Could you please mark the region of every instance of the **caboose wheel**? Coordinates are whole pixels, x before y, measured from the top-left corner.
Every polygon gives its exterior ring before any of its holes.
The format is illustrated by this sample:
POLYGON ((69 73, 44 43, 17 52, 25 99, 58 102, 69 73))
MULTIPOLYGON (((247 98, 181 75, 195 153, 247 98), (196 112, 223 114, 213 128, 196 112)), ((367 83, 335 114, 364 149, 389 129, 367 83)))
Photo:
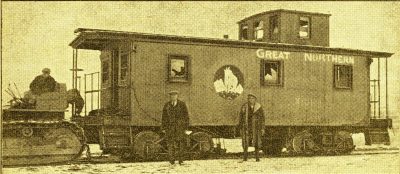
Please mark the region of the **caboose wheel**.
POLYGON ((298 133, 293 137, 292 142, 292 147, 295 153, 302 154, 311 154, 317 150, 318 148, 317 144, 315 143, 313 139, 313 135, 306 130, 303 131, 298 133))
POLYGON ((21 129, 21 132, 24 137, 29 137, 33 135, 33 128, 29 127, 25 127, 21 129))
POLYGON ((355 147, 353 141, 351 134, 352 133, 350 133, 346 131, 339 131, 335 133, 334 138, 335 147, 334 151, 339 154, 346 154, 351 152, 354 148, 355 147))
POLYGON ((145 160, 154 159, 161 149, 161 145, 159 144, 160 136, 156 133, 152 131, 142 131, 135 136, 134 141, 134 146, 133 148, 135 153, 141 158, 145 160))
POLYGON ((212 140, 212 137, 208 134, 204 132, 196 132, 191 135, 191 140, 193 140, 192 146, 191 149, 192 150, 202 153, 206 153, 211 151, 213 147, 214 144, 212 140))

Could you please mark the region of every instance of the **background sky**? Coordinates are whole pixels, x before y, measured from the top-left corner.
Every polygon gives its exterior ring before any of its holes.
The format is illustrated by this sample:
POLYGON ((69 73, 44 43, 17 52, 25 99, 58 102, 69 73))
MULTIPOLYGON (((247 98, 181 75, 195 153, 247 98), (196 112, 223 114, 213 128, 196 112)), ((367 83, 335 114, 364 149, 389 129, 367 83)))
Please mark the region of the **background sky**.
MULTIPOLYGON (((72 48, 67 45, 75 38, 73 31, 77 28, 94 28, 162 34, 166 34, 218 38, 222 38, 224 34, 228 34, 230 38, 237 39, 238 27, 236 22, 251 15, 265 11, 279 9, 285 9, 333 14, 330 18, 330 47, 338 47, 396 53, 389 59, 389 91, 390 111, 391 115, 399 115, 400 105, 400 79, 398 75, 400 71, 400 2, 316 2, 311 2, 2 2, 2 82, 3 106, 10 98, 3 90, 11 83, 16 83, 21 91, 27 91, 30 83, 36 75, 40 74, 42 68, 47 67, 52 70, 52 76, 59 82, 67 83, 69 89, 71 85, 72 48)), ((99 71, 99 51, 79 51, 79 68, 85 69, 85 73, 99 71)), ((372 78, 376 77, 376 72, 372 71, 372 78)))

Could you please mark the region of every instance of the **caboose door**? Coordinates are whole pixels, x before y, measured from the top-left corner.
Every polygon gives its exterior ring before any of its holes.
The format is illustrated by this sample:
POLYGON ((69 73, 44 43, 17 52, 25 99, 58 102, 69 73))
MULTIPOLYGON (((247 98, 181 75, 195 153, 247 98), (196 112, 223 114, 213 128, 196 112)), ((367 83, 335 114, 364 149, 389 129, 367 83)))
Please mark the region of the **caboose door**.
POLYGON ((130 114, 130 91, 129 87, 130 83, 130 53, 127 49, 126 51, 120 48, 120 49, 113 51, 113 65, 114 71, 113 69, 114 74, 113 75, 113 87, 112 98, 113 98, 112 102, 114 106, 114 108, 117 108, 119 113, 121 114, 128 115, 130 114))
POLYGON ((130 83, 130 52, 120 48, 109 50, 103 50, 100 56, 102 69, 101 77, 102 75, 101 86, 102 87, 101 94, 101 108, 109 108, 107 109, 117 110, 118 113, 125 115, 130 115, 130 91, 129 87, 130 83))

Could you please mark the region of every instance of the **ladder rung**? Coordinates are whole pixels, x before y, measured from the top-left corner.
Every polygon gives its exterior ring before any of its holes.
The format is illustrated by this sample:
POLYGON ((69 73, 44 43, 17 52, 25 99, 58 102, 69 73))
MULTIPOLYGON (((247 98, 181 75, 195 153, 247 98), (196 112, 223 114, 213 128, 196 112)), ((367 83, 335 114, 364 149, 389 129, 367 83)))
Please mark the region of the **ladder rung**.
POLYGON ((129 134, 106 134, 102 136, 109 137, 126 137, 124 136, 129 137, 129 134))
POLYGON ((370 132, 368 133, 377 134, 388 134, 388 131, 386 130, 372 129, 368 131, 370 132))
POLYGON ((92 90, 90 91, 85 91, 85 93, 91 93, 96 92, 100 92, 102 90, 92 90))
POLYGON ((99 72, 95 72, 91 73, 85 74, 85 76, 89 76, 95 74, 99 74, 99 72))
POLYGON ((108 131, 106 130, 103 132, 108 133, 129 133, 129 131, 108 131))
POLYGON ((105 133, 128 133, 129 135, 129 131, 105 131, 105 133))
POLYGON ((131 148, 131 146, 127 146, 125 143, 121 144, 123 143, 119 144, 107 144, 106 142, 106 146, 110 148, 110 147, 113 148, 131 148))

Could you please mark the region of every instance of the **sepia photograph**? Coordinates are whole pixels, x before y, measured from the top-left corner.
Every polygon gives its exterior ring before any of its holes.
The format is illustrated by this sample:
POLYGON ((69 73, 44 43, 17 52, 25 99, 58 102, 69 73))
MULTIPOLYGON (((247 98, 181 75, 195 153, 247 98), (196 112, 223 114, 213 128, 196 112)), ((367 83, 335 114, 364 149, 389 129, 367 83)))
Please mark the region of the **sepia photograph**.
POLYGON ((400 2, 392 1, 219 1, 212 2, 174 1, 1 1, 1 153, 0 174, 106 174, 111 173, 285 173, 296 174, 320 173, 351 174, 400 174, 400 2))

